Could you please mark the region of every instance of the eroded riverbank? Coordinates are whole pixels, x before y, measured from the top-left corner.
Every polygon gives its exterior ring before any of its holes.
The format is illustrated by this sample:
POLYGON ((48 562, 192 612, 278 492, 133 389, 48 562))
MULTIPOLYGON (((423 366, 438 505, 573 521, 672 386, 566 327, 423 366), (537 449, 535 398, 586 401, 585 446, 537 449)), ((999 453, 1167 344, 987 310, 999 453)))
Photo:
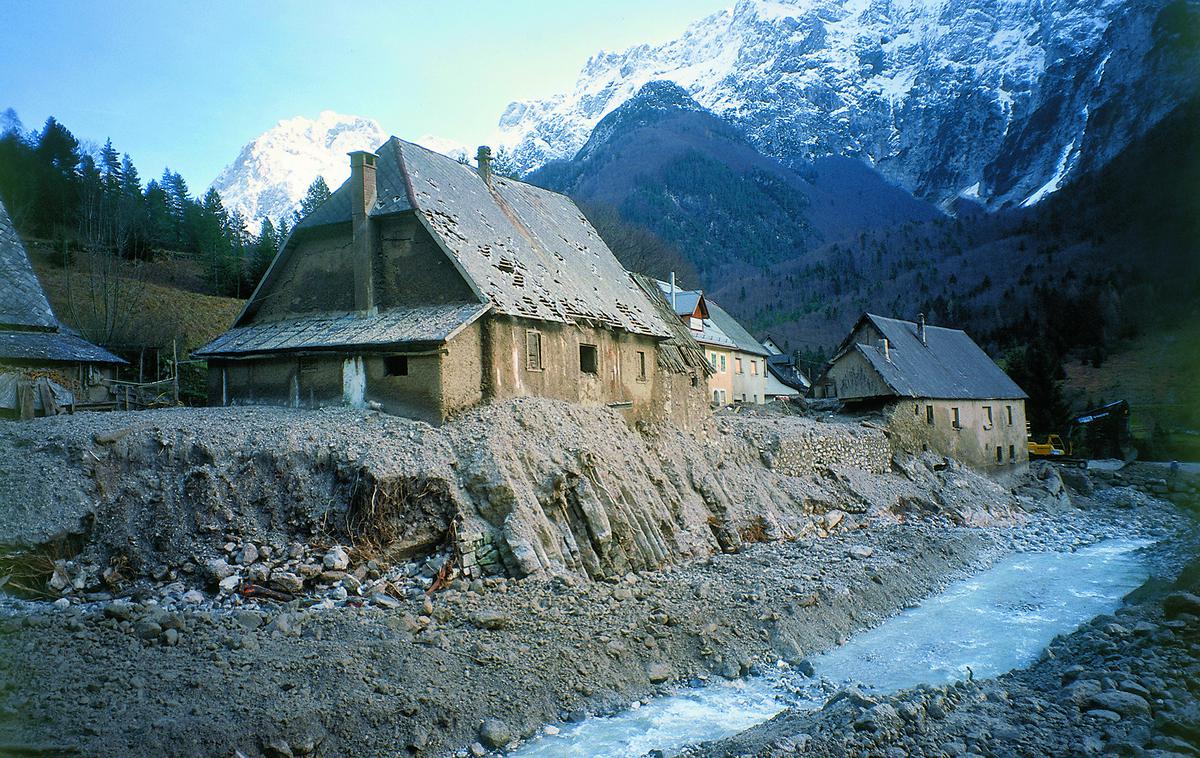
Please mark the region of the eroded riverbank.
POLYGON ((994 529, 964 528, 931 521, 876 525, 834 537, 765 544, 675 568, 635 574, 616 582, 573 584, 569 579, 508 581, 479 591, 450 591, 394 608, 306 608, 297 603, 233 612, 218 609, 162 615, 150 604, 79 606, 60 612, 45 604, 3 621, 4 692, 0 696, 0 745, 113 754, 210 754, 237 749, 249 754, 297 753, 406 755, 469 752, 484 735, 498 745, 534 735, 545 725, 616 711, 686 683, 737 677, 787 661, 798 663, 932 594, 956 577, 979 570, 1014 550, 1036 550, 1090 543, 1120 529, 1159 538, 1179 527, 1162 505, 1131 511, 1074 511, 1069 519, 1035 515, 1025 526, 994 529), (179 630, 175 645, 148 642, 138 631, 145 622, 179 630))

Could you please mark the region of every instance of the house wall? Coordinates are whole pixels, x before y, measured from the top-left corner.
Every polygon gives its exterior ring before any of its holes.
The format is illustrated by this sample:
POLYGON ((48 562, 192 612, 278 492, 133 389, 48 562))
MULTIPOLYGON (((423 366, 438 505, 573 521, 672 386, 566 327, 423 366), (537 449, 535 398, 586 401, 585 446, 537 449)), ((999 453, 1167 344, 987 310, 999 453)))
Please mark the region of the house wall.
POLYGON ((270 357, 240 360, 211 359, 208 363, 208 396, 210 405, 269 405, 303 408, 318 408, 346 404, 346 362, 357 357, 362 361, 365 387, 362 399, 364 403, 377 403, 381 409, 394 414, 434 421, 441 421, 441 354, 408 356, 408 374, 404 376, 387 376, 383 355, 346 356, 334 355, 270 357))
POLYGON ((733 352, 729 349, 701 343, 701 347, 714 370, 708 379, 708 402, 723 404, 731 403, 735 400, 733 379, 734 367, 733 352))
POLYGON ((853 351, 845 354, 831 366, 826 376, 827 381, 832 382, 832 391, 836 397, 844 401, 867 398, 889 396, 893 394, 891 390, 859 352, 853 351))
POLYGON ((739 351, 734 351, 731 356, 731 401, 762 404, 766 402, 767 385, 766 372, 766 357, 739 351), (741 373, 737 371, 739 357, 741 361, 741 373))
POLYGON ((902 399, 890 404, 887 411, 887 422, 893 447, 896 451, 915 452, 929 450, 954 458, 977 469, 996 472, 1018 468, 1027 464, 1025 401, 1020 399, 965 400, 957 399, 902 399), (954 411, 958 409, 959 427, 954 427, 954 411), (992 408, 992 422, 988 424, 986 408, 992 408), (1001 451, 1001 462, 996 461, 996 449, 1001 451), (928 420, 931 406, 933 423, 928 420), (1012 411, 1011 424, 1008 415, 1009 407, 1012 411))
POLYGON ((337 311, 346 312, 354 310, 354 276, 352 255, 353 241, 349 223, 300 232, 292 243, 297 248, 282 260, 282 268, 274 272, 268 284, 267 295, 258 307, 254 320, 273 320, 307 313, 337 311))
POLYGON ((501 399, 530 396, 549 397, 593 406, 632 402, 632 415, 636 417, 654 413, 655 384, 659 379, 656 362, 657 339, 650 337, 591 327, 534 321, 497 315, 484 317, 482 339, 485 373, 484 390, 486 397, 501 399), (526 359, 526 334, 529 329, 542 334, 542 370, 529 370, 526 359), (580 364, 580 345, 596 346, 599 370, 594 374, 582 371, 580 364), (645 380, 638 377, 638 352, 645 353, 646 367, 645 380))
POLYGON ((373 267, 376 304, 379 308, 467 302, 474 302, 478 300, 461 275, 412 212, 385 218, 377 222, 376 245, 373 267))

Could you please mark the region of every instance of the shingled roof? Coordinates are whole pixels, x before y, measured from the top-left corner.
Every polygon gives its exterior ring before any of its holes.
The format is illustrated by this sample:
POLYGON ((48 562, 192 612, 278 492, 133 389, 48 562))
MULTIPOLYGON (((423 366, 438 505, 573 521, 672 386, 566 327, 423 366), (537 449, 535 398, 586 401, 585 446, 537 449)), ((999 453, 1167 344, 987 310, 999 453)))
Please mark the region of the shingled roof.
POLYGON ((0 202, 0 362, 6 359, 25 362, 126 363, 122 359, 64 329, 54 314, 34 272, 26 251, 4 206, 0 202))
POLYGON ((684 374, 694 371, 705 377, 710 376, 714 371, 704 352, 694 338, 689 328, 677 317, 673 317, 673 309, 665 294, 659 289, 657 281, 650 277, 636 273, 631 275, 635 282, 660 313, 663 320, 669 327, 671 335, 658 346, 658 364, 664 369, 673 373, 684 374))
POLYGON ((920 339, 917 323, 865 313, 835 355, 834 362, 851 350, 859 352, 895 395, 904 397, 946 399, 1027 399, 1026 393, 962 330, 931 326, 925 326, 925 342, 920 339), (886 356, 882 346, 855 343, 855 336, 865 323, 870 323, 889 343, 886 356))
POLYGON ((714 302, 709 301, 708 306, 711 320, 720 330, 734 342, 740 352, 756 355, 769 356, 769 351, 765 348, 735 319, 727 312, 714 302))
POLYGON ((323 351, 351 345, 363 348, 382 348, 401 344, 411 347, 441 345, 489 309, 485 304, 470 303, 391 309, 368 317, 353 313, 322 314, 233 328, 223 334, 195 354, 206 356, 227 356, 295 351, 323 351))
POLYGON ((41 330, 54 331, 59 326, 29 261, 27 254, 4 206, 0 203, 0 303, 0 328, 16 327, 25 330, 41 330))
MULTIPOLYGON (((496 313, 545 321, 588 324, 659 337, 668 337, 668 327, 575 204, 565 196, 507 178, 493 177, 489 186, 474 169, 451 158, 394 137, 378 150, 376 182, 377 200, 369 215, 376 217, 412 211, 475 290, 496 313)), ((351 221, 350 188, 346 182, 329 200, 297 225, 296 232, 351 221)))

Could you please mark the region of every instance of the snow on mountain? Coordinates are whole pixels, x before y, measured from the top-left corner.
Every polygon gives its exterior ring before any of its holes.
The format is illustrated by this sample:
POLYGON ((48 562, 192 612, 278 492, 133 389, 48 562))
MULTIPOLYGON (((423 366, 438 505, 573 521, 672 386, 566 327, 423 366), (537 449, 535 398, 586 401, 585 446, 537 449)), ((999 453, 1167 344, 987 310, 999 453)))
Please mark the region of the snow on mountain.
POLYGON ((1162 58, 1163 17, 1179 2, 1170 0, 800 0, 739 0, 735 7, 695 22, 677 39, 659 46, 640 45, 621 52, 596 54, 586 62, 572 91, 545 100, 512 102, 500 118, 501 137, 524 172, 576 153, 597 123, 651 80, 678 82, 699 104, 741 127, 759 150, 787 162, 829 155, 854 156, 874 164, 885 176, 921 197, 945 204, 965 193, 991 206, 1040 200, 1069 179, 1070 172, 1090 168, 1090 156, 1109 157, 1167 113, 1196 77, 1162 58))
POLYGON ((349 177, 348 153, 357 150, 375 150, 388 139, 388 135, 375 120, 324 111, 315 119, 300 117, 283 120, 242 148, 237 158, 222 171, 211 185, 220 194, 227 209, 240 211, 255 226, 264 216, 276 220, 289 215, 298 207, 308 188, 317 176, 322 176, 331 189, 335 189, 349 177))

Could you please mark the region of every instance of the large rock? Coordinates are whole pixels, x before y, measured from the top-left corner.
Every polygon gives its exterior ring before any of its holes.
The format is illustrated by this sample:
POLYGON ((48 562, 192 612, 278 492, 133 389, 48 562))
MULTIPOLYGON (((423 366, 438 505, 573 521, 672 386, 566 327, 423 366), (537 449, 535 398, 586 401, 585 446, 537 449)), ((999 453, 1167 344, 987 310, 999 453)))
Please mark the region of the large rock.
POLYGON ((1200 617, 1200 596, 1185 592, 1178 592, 1168 595, 1163 602, 1164 613, 1169 618, 1174 618, 1186 613, 1200 617))
POLYGON ((345 571, 349 565, 349 557, 345 550, 340 546, 335 545, 327 551, 323 559, 323 565, 326 570, 337 571, 345 571))
POLYGON ((487 747, 494 749, 501 749, 513 740, 513 733, 506 723, 497 719, 487 719, 482 722, 479 732, 481 742, 487 747))
POLYGON ((1087 702, 1089 709, 1097 709, 1111 711, 1119 714, 1124 717, 1128 717, 1150 713, 1150 705, 1145 699, 1138 695, 1132 693, 1119 691, 1105 691, 1090 697, 1087 702))

